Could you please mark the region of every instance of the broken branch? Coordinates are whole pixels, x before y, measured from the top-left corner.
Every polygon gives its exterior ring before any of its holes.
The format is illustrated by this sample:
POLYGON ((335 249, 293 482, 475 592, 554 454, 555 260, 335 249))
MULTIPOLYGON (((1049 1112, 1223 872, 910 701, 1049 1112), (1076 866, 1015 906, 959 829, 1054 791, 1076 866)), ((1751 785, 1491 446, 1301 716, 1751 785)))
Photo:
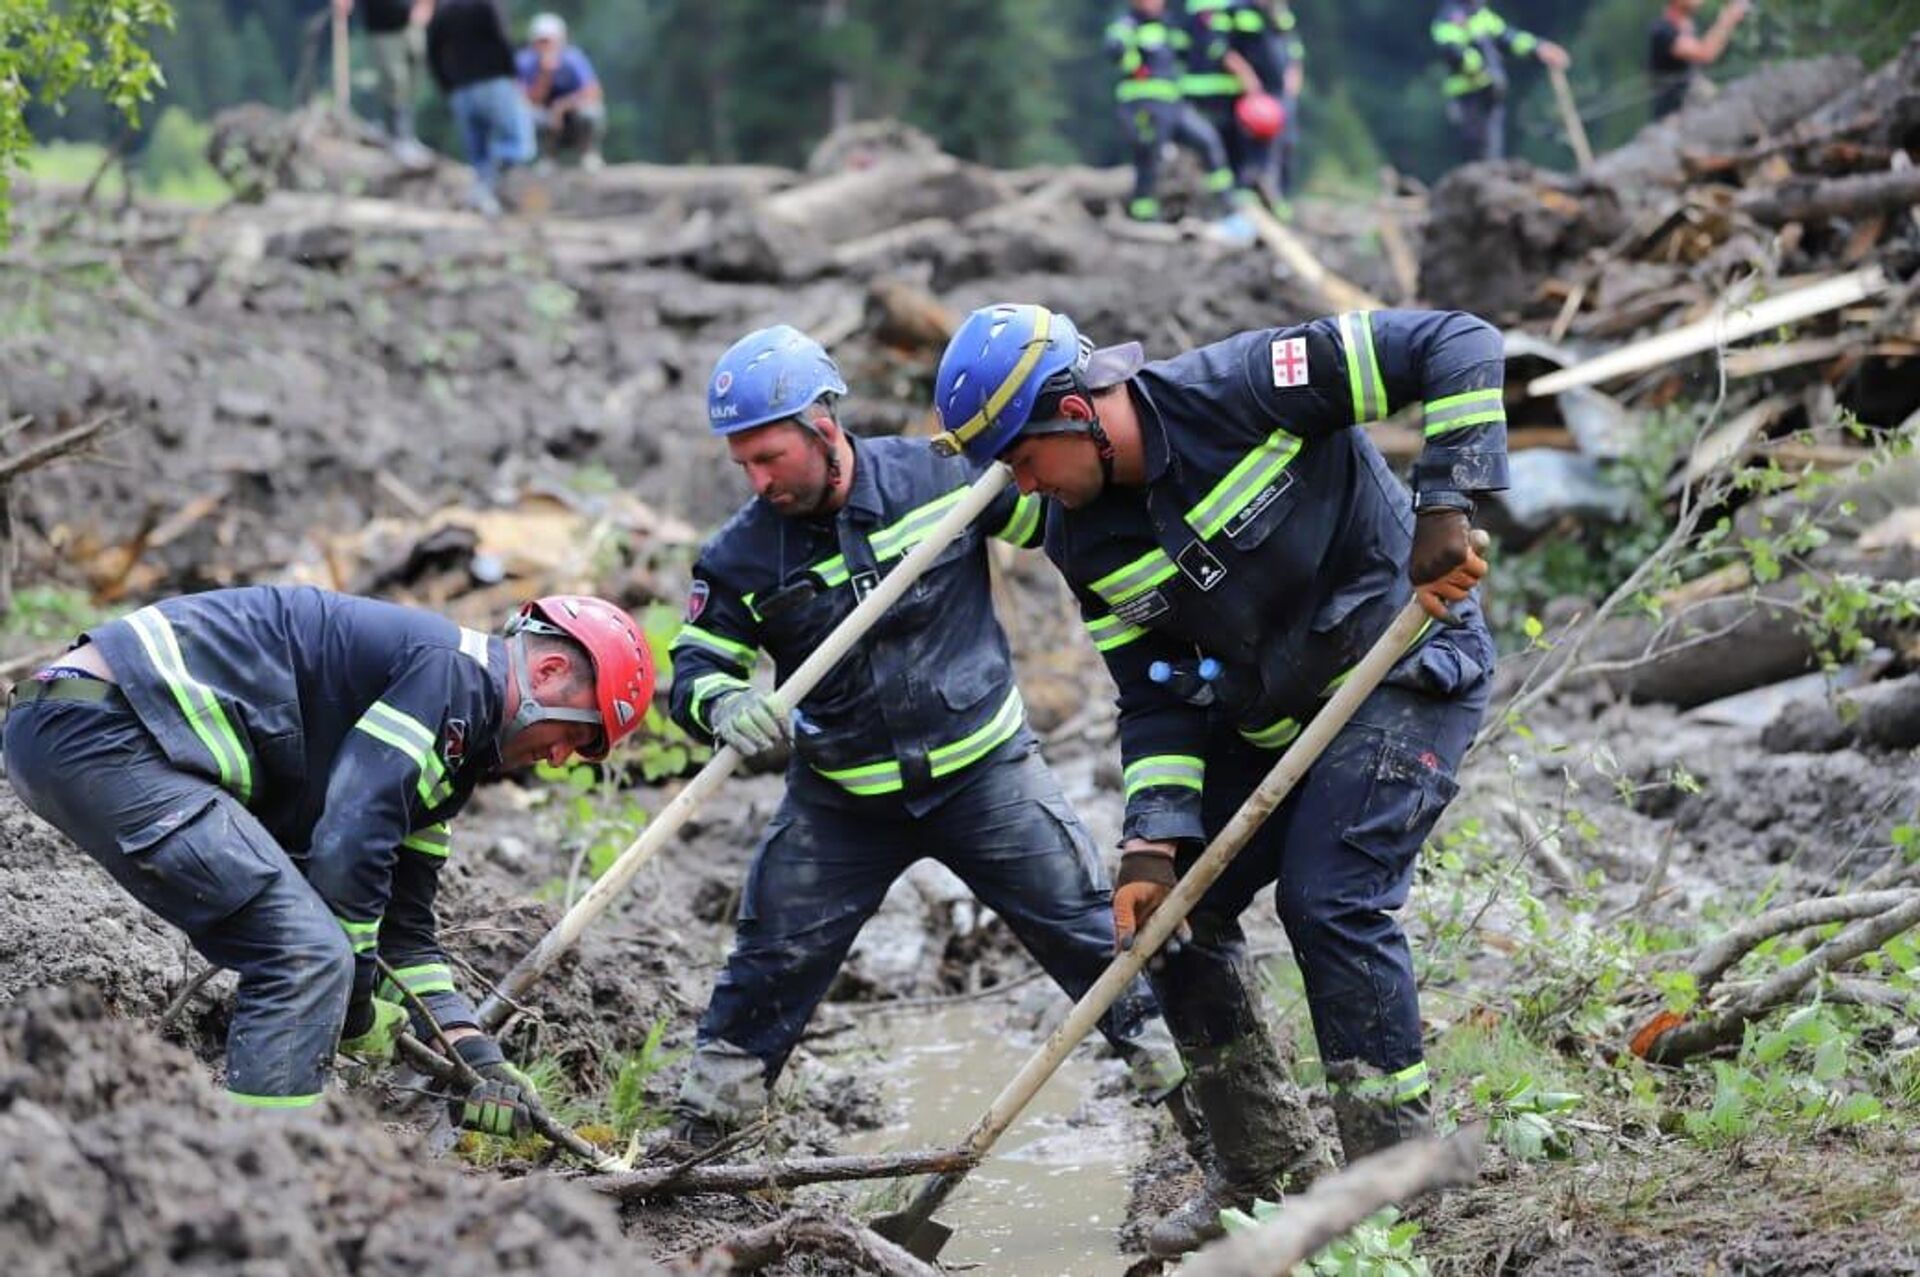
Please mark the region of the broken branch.
POLYGON ((754 1272, 798 1252, 818 1252, 849 1263, 856 1271, 900 1277, 937 1277, 939 1270, 920 1261, 907 1251, 853 1221, 815 1212, 799 1212, 702 1248, 677 1260, 674 1266, 682 1272, 704 1276, 754 1272))
POLYGON ((1768 911, 1733 928, 1703 949, 1688 969, 1702 995, 1750 951, 1772 937, 1807 927, 1876 916, 1914 897, 1910 891, 1878 891, 1803 901, 1768 911))
POLYGON ((745 1164, 684 1168, 673 1167, 589 1177, 577 1181, 582 1187, 623 1200, 701 1193, 745 1193, 817 1183, 901 1177, 969 1170, 978 1160, 963 1149, 937 1149, 886 1155, 800 1158, 745 1164))

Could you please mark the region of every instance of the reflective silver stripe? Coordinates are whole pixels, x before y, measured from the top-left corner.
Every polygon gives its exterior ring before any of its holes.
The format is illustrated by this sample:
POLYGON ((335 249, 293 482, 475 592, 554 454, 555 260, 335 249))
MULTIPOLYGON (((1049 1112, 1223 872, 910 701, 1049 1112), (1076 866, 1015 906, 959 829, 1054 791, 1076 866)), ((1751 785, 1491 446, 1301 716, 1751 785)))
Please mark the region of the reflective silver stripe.
POLYGON ((724 658, 731 664, 743 670, 750 670, 757 661, 758 651, 753 647, 690 623, 682 626, 671 643, 671 650, 686 647, 697 647, 724 658))
POLYGON ((1104 652, 1111 651, 1143 637, 1148 632, 1145 628, 1131 625, 1117 617, 1109 615, 1085 622, 1097 651, 1104 652))
POLYGON ((1089 588, 1111 606, 1117 606, 1147 591, 1175 575, 1177 569, 1165 552, 1157 548, 1095 582, 1089 588))
POLYGON ((927 536, 949 509, 961 501, 969 490, 959 488, 914 509, 893 524, 874 533, 869 541, 877 560, 882 561, 904 555, 927 536))
POLYGON ((221 778, 221 785, 244 803, 251 798, 251 774, 249 756, 211 688, 195 679, 187 669, 178 638, 167 618, 156 608, 149 606, 134 612, 126 618, 148 658, 169 689, 192 731, 209 753, 221 778))
POLYGON ((408 834, 403 840, 402 847, 439 859, 446 859, 450 853, 450 826, 448 822, 440 822, 408 834))
POLYGON ((1153 755, 1138 759, 1123 770, 1123 785, 1126 798, 1131 799, 1137 792, 1156 786, 1180 787, 1201 790, 1204 782, 1204 760, 1197 756, 1185 755, 1153 755))
POLYGON ((1373 341, 1370 312, 1358 311, 1343 313, 1338 319, 1351 391, 1353 419, 1357 424, 1383 420, 1389 413, 1373 341))
MULTIPOLYGON (((1024 703, 1017 688, 1012 689, 992 718, 978 729, 959 740, 929 750, 927 756, 931 777, 938 779, 959 772, 985 757, 1016 734, 1025 720, 1024 703)), ((840 785, 854 795, 867 796, 900 791, 904 788, 904 772, 898 760, 887 760, 843 769, 816 769, 820 775, 840 785)))
POLYGON ((401 989, 416 996, 455 992, 456 988, 450 967, 442 963, 428 963, 409 967, 396 968, 393 972, 394 979, 382 980, 380 995, 385 1001, 402 1002, 401 989))
POLYGON ((1502 389, 1495 387, 1454 395, 1426 403, 1424 407, 1425 435, 1429 437, 1478 425, 1505 422, 1502 389))
POLYGON ((348 938, 353 952, 357 954, 374 951, 378 944, 378 932, 381 925, 381 919, 377 917, 371 921, 359 922, 336 916, 336 921, 348 938))
POLYGON ((1016 502, 1014 510, 1003 527, 993 535, 997 538, 1021 546, 1027 545, 1033 538, 1039 527, 1043 511, 1042 498, 1036 495, 1022 495, 1016 502))
POLYGON ((488 667, 489 653, 489 642, 486 635, 463 625, 460 629, 460 639, 459 646, 462 653, 477 663, 484 669, 488 667))
POLYGON ((381 701, 375 701, 356 724, 355 728, 390 746, 414 762, 418 772, 417 789, 424 804, 429 807, 437 806, 451 794, 451 785, 437 751, 435 733, 413 717, 381 701))
POLYGON ((1281 475, 1301 448, 1303 440, 1282 429, 1275 431, 1260 445, 1249 453, 1186 514, 1186 521, 1200 538, 1209 539, 1229 523, 1248 503, 1281 475))

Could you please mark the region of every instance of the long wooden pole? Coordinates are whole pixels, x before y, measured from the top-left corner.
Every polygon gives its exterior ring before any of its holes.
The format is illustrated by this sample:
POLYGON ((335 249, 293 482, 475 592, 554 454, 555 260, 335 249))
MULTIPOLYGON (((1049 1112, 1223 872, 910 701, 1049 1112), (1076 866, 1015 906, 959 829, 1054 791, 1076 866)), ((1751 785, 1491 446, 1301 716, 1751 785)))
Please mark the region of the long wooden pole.
MULTIPOLYGON (((723 747, 631 844, 546 936, 506 975, 478 1011, 479 1023, 491 1032, 505 1022, 517 1000, 565 953, 630 883, 641 867, 678 832, 682 825, 731 775, 741 758, 731 747, 723 747)), ((949 544, 962 534, 1001 492, 1012 476, 1006 465, 995 463, 970 487, 921 542, 865 598, 772 696, 781 714, 789 711, 812 691, 949 544)))
MULTIPOLYGON (((1165 943, 1262 824, 1290 792, 1423 629, 1428 619, 1416 598, 1408 604, 1220 832, 1137 933, 1132 949, 1119 954, 1063 1021, 1000 1092, 974 1126, 962 1147, 977 1160, 983 1158, 1064 1060, 1165 943)), ((928 1259, 927 1246, 915 1246, 915 1238, 965 1176, 965 1169, 942 1173, 927 1181, 905 1210, 875 1223, 876 1230, 928 1259)))
POLYGON ((1585 128, 1564 70, 1556 66, 1549 66, 1548 73, 1554 94, 1580 173, 1587 173, 1593 166, 1594 156, 1585 128))
POLYGON ((332 82, 335 114, 343 125, 351 122, 351 86, 349 52, 349 10, 336 1, 333 6, 331 34, 332 50, 332 82))

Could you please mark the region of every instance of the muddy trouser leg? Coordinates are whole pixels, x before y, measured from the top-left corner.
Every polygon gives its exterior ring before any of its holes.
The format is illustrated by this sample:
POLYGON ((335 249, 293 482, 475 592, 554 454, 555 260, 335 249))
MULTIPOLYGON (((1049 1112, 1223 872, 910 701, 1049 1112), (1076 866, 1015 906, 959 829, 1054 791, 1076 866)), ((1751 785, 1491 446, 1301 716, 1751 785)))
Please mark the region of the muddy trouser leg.
POLYGON ((237 1101, 256 1107, 283 1109, 310 1107, 321 1095, 347 1009, 354 967, 350 943, 324 903, 257 819, 230 795, 205 779, 178 771, 118 696, 105 703, 42 701, 19 706, 6 722, 5 753, 14 787, 30 810, 63 832, 143 905, 180 930, 210 962, 238 972, 240 985, 228 1041, 228 1090, 237 1101))
MULTIPOLYGON (((965 785, 925 819, 934 829, 935 854, 989 907, 1004 919, 1025 948, 1068 996, 1078 1000, 1109 966, 1115 953, 1110 886, 1092 841, 1030 737, 1023 737, 977 765, 965 785)), ((1145 981, 1137 979, 1102 1016, 1098 1028, 1117 1054, 1128 1062, 1137 1089, 1149 1099, 1160 1099, 1179 1084, 1184 1070, 1145 981)))
POLYGON ((1400 663, 1328 748, 1299 795, 1277 885, 1277 907, 1300 965, 1345 1152, 1350 1161, 1428 1130, 1431 1085, 1422 1049, 1416 979, 1407 939, 1395 915, 1406 901, 1420 846, 1457 790, 1453 776, 1483 716, 1493 649, 1475 603, 1460 607, 1466 627, 1440 633, 1400 663))
POLYGON ((1225 139, 1232 135, 1235 125, 1231 99, 1205 99, 1207 110, 1187 102, 1175 104, 1176 122, 1172 135, 1174 142, 1194 151, 1200 158, 1205 168, 1205 185, 1217 216, 1232 211, 1234 171, 1225 139))
POLYGON ((1129 144, 1134 171, 1134 184, 1127 208, 1128 216, 1138 220, 1156 220, 1161 210, 1157 195, 1162 147, 1167 135, 1166 103, 1141 101, 1119 104, 1117 112, 1123 135, 1129 144))
POLYGON ((1447 107, 1448 120, 1455 126, 1465 162, 1499 159, 1503 151, 1504 129, 1504 107, 1491 89, 1451 98, 1447 107))
POLYGON ((749 869, 743 889, 733 948, 699 1025, 695 1051, 675 1105, 676 1113, 725 1129, 754 1119, 862 926, 879 907, 893 881, 913 858, 910 835, 894 820, 867 817, 795 796, 791 790, 770 824, 749 869))

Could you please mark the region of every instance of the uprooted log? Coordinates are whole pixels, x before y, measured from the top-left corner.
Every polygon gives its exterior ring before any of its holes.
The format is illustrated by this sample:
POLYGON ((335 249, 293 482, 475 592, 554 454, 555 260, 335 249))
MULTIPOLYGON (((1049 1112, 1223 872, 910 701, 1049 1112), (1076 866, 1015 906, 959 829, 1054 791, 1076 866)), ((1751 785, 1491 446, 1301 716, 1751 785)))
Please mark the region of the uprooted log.
POLYGON ((893 1277, 936 1277, 940 1270, 924 1263, 910 1253, 856 1222, 818 1212, 795 1212, 718 1243, 709 1244, 674 1261, 674 1268, 693 1277, 720 1277, 724 1274, 756 1272, 789 1257, 804 1254, 821 1255, 851 1265, 855 1271, 893 1277))
POLYGON ((1362 1159, 1340 1173, 1316 1183, 1306 1194, 1290 1199, 1280 1212, 1255 1228, 1230 1236, 1202 1251, 1181 1267, 1182 1277, 1282 1277, 1385 1206, 1408 1202, 1430 1191, 1473 1183, 1484 1151, 1485 1125, 1473 1124, 1442 1140, 1415 1140, 1362 1159))
POLYGON ((1688 966, 1688 971, 1702 997, 1750 952, 1770 938, 1806 928, 1877 916, 1912 899, 1915 892, 1903 890, 1859 892, 1851 895, 1817 898, 1771 909, 1736 926, 1704 947, 1688 966))
POLYGON ((581 1186, 610 1197, 627 1200, 700 1193, 746 1193, 818 1183, 887 1178, 899 1178, 969 1169, 978 1159, 963 1149, 941 1149, 884 1155, 796 1158, 748 1164, 661 1168, 585 1177, 576 1181, 581 1186))
POLYGON ((1790 222, 1839 217, 1859 217, 1891 212, 1920 204, 1920 167, 1821 180, 1801 179, 1744 195, 1736 204, 1742 213, 1768 226, 1780 226, 1790 222))
POLYGON ((1882 683, 1878 683, 1835 697, 1791 702, 1761 731, 1761 748, 1773 753, 1826 752, 1865 747, 1900 751, 1920 746, 1920 673, 1882 683))
POLYGON ((1824 974, 1839 969, 1920 924, 1920 893, 1906 892, 1901 903, 1852 923, 1829 941, 1757 985, 1742 989, 1740 996, 1723 1007, 1691 1019, 1663 1010, 1635 1034, 1630 1049, 1650 1062, 1671 1065, 1739 1043, 1749 1022, 1794 999, 1805 987, 1824 974))

